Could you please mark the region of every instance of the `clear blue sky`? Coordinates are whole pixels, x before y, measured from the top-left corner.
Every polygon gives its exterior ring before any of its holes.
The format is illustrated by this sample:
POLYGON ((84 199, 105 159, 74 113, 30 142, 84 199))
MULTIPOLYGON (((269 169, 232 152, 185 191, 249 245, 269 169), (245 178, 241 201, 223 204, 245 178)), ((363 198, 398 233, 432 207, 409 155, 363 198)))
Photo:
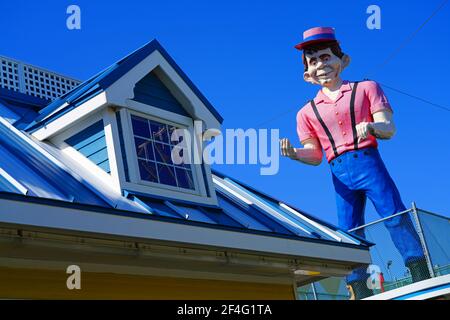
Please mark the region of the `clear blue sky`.
MULTIPOLYGON (((187 74, 224 117, 224 128, 251 128, 285 111, 285 115, 264 126, 270 128, 280 128, 280 136, 290 138, 294 145, 299 145, 295 129, 295 116, 298 108, 315 95, 318 88, 303 82, 300 53, 292 47, 300 40, 304 29, 322 25, 335 27, 343 49, 352 57, 352 63, 342 76, 350 80, 358 80, 367 77, 450 108, 449 89, 450 3, 440 11, 383 67, 377 68, 395 49, 404 40, 425 21, 440 4, 441 0, 419 1, 300 1, 79 1, 41 1, 0 1, 0 54, 18 59, 81 79, 86 79, 152 39, 157 38, 187 74), (82 28, 79 32, 66 29, 66 9, 71 3, 81 7, 82 28), (366 7, 375 3, 381 7, 381 30, 366 29, 366 7)), ((450 147, 450 113, 389 90, 384 89, 393 107, 398 131, 393 140, 380 143, 381 153, 391 174, 399 187, 403 200, 408 207, 415 200, 418 206, 441 214, 450 215, 450 147)), ((261 176, 257 165, 214 166, 219 170, 331 222, 337 223, 333 187, 327 162, 318 167, 307 166, 282 158, 277 176, 261 176)), ((370 202, 367 207, 367 221, 378 217, 370 202)))

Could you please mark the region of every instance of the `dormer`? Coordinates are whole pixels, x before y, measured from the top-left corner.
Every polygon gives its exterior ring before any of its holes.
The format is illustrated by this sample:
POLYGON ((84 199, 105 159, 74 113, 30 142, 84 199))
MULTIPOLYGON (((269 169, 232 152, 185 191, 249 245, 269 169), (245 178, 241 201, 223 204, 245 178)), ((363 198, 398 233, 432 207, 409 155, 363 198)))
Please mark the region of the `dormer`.
POLYGON ((170 155, 176 143, 169 138, 175 129, 185 129, 190 133, 192 150, 204 144, 201 135, 195 134, 194 122, 201 121, 203 131, 210 129, 219 129, 223 119, 156 40, 154 40, 83 83, 42 109, 39 116, 27 127, 27 131, 40 141, 46 141, 54 144, 79 164, 123 194, 149 195, 164 198, 215 206, 217 202, 209 165, 205 164, 173 164, 170 155))

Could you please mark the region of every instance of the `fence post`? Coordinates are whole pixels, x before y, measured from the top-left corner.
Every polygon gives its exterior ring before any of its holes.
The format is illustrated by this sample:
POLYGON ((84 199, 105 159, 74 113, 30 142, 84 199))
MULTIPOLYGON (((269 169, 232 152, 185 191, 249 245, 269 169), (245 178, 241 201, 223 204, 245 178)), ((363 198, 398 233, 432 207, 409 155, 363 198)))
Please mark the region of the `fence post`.
POLYGON ((318 300, 317 294, 316 291, 314 282, 312 282, 311 285, 312 290, 313 294, 314 300, 318 300))
POLYGON ((431 259, 423 232, 422 226, 419 219, 417 207, 415 202, 412 202, 412 212, 414 219, 416 223, 418 235, 421 243, 424 254, 431 277, 435 277, 434 268, 433 270, 431 259))

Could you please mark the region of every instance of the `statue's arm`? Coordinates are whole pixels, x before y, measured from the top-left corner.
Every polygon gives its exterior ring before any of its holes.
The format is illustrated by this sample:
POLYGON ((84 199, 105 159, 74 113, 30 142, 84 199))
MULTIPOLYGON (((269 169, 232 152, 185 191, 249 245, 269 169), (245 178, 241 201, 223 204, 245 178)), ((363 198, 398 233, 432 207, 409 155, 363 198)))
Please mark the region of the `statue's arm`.
POLYGON ((301 162, 306 164, 318 166, 322 162, 323 154, 322 149, 320 143, 317 138, 309 138, 301 142, 304 148, 295 148, 290 144, 289 139, 281 139, 281 151, 282 155, 301 162))
POLYGON ((385 109, 372 114, 374 120, 369 126, 369 132, 376 137, 380 139, 389 139, 393 137, 396 131, 395 122, 394 124, 393 115, 389 109, 385 109))

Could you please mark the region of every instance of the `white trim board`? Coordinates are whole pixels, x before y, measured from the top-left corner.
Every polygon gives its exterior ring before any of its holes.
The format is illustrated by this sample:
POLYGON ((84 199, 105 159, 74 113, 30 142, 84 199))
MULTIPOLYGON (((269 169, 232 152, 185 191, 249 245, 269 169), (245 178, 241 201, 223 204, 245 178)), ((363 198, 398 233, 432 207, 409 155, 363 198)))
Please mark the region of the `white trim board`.
POLYGON ((16 224, 47 228, 61 229, 100 234, 106 234, 128 238, 139 238, 158 241, 182 243, 212 247, 228 248, 269 254, 293 256, 300 259, 309 258, 347 262, 351 264, 365 264, 370 263, 370 255, 368 250, 318 242, 275 237, 228 230, 161 221, 150 219, 144 219, 84 210, 74 208, 58 207, 6 199, 0 199, 0 208, 8 208, 0 211, 0 223, 16 224))
POLYGON ((102 92, 82 104, 76 108, 70 111, 32 133, 34 137, 41 141, 48 139, 65 130, 66 130, 80 121, 87 118, 88 116, 107 105, 106 93, 102 92))
MULTIPOLYGON (((393 300, 397 298, 417 292, 438 286, 450 284, 450 274, 441 276, 424 280, 419 282, 413 283, 397 289, 392 290, 363 299, 365 300, 393 300)), ((445 289, 437 291, 434 294, 432 293, 420 295, 407 300, 421 300, 426 299, 443 294, 447 294, 450 293, 450 288, 445 289)))

